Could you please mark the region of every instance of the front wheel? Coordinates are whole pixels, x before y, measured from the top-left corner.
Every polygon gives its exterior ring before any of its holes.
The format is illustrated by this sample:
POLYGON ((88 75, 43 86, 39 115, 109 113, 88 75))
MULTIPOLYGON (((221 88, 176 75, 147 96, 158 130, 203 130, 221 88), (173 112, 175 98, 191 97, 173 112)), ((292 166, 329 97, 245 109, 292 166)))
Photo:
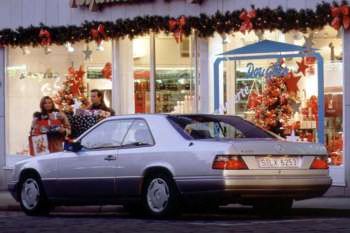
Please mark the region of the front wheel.
POLYGON ((40 179, 35 176, 29 176, 27 177, 26 177, 20 182, 19 189, 20 204, 22 209, 26 214, 31 216, 40 215, 46 215, 50 212, 50 207, 43 189, 40 179))
POLYGON ((152 175, 146 178, 143 194, 143 204, 147 212, 151 215, 155 217, 164 217, 173 215, 178 212, 179 208, 178 203, 179 205, 179 195, 174 182, 171 177, 167 175, 159 173, 159 174, 152 175))

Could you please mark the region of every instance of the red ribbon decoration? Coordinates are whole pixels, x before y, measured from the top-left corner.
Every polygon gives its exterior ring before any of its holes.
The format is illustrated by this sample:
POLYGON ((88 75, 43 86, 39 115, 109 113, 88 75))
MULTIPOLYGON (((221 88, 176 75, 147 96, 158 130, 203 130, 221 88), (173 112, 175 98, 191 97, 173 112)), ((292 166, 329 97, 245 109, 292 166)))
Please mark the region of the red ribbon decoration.
POLYGON ((242 22, 241 27, 240 25, 240 30, 243 34, 244 33, 248 30, 249 33, 253 28, 253 25, 251 21, 253 19, 256 17, 256 10, 254 9, 248 12, 245 10, 242 11, 239 17, 242 22))
POLYGON ((45 29, 41 29, 39 33, 40 43, 43 46, 49 46, 51 43, 51 35, 49 31, 45 29))
POLYGON ((331 14, 333 18, 332 23, 331 21, 331 26, 337 30, 338 30, 343 26, 346 30, 350 28, 350 7, 347 5, 343 5, 339 6, 339 7, 334 5, 334 6, 331 7, 331 14))
POLYGON ((185 16, 181 16, 180 18, 176 19, 170 19, 168 22, 169 26, 169 30, 172 32, 173 32, 174 37, 177 43, 182 42, 183 36, 184 27, 186 23, 186 19, 185 16))
POLYGON ((98 29, 91 29, 90 33, 93 39, 96 41, 97 45, 100 45, 103 39, 104 40, 108 40, 108 38, 106 34, 104 25, 100 24, 99 25, 97 28, 98 29))

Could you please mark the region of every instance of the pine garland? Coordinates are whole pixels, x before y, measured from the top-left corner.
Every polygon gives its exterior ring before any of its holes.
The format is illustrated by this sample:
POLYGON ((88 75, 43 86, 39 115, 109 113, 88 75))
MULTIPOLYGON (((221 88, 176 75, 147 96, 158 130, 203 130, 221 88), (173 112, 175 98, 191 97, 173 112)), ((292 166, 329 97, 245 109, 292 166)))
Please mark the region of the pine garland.
MULTIPOLYGON (((243 24, 241 13, 254 10, 254 17, 250 19, 248 23, 251 22, 252 30, 279 30, 285 33, 292 30, 297 30, 305 33, 309 29, 321 29, 328 24, 334 27, 333 22, 336 17, 333 14, 333 9, 339 6, 343 6, 349 9, 348 3, 344 1, 340 5, 335 2, 332 4, 323 2, 317 5, 316 9, 302 9, 298 11, 294 9, 290 9, 284 10, 281 6, 274 9, 267 8, 250 9, 246 9, 224 12, 218 12, 213 15, 200 14, 199 16, 186 16, 186 23, 183 27, 182 33, 187 36, 196 31, 199 37, 211 37, 215 32, 220 33, 230 33, 240 31, 243 24)), ((51 44, 62 45, 68 42, 73 43, 83 41, 87 42, 95 40, 91 34, 91 29, 96 28, 101 24, 104 26, 106 37, 116 39, 127 37, 131 38, 148 34, 151 32, 159 33, 157 32, 173 33, 177 28, 170 30, 169 24, 169 20, 174 19, 168 16, 141 16, 131 19, 118 19, 113 22, 94 21, 90 22, 86 21, 79 26, 61 26, 49 27, 43 24, 36 26, 31 26, 26 28, 20 27, 16 29, 6 29, 0 30, 0 46, 38 46, 43 44, 39 35, 42 29, 47 30, 51 36, 51 44)), ((344 22, 347 15, 342 15, 340 19, 344 22)), ((341 28, 345 27, 345 26, 340 25, 341 28)))

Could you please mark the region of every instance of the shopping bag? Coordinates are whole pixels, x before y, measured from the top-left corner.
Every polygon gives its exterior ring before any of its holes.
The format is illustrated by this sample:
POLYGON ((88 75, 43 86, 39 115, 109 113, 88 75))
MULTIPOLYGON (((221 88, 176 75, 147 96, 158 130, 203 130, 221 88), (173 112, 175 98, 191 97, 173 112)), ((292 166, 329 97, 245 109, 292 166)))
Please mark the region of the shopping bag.
POLYGON ((46 154, 50 153, 49 151, 49 147, 47 135, 45 134, 39 134, 41 135, 29 136, 30 155, 33 156, 46 154))

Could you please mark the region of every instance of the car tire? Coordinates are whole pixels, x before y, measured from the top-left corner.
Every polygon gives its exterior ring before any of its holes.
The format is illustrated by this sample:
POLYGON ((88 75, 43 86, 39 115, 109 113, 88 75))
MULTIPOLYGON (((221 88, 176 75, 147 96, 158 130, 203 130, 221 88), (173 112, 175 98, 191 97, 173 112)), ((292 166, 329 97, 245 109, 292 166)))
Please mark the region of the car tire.
POLYGON ((293 199, 276 199, 274 200, 262 200, 254 204, 253 207, 258 214, 262 216, 271 217, 282 217, 290 214, 293 204, 293 199))
POLYGON ((48 215, 51 209, 51 207, 48 201, 42 184, 40 179, 35 175, 29 175, 22 178, 19 184, 19 188, 18 193, 19 197, 20 205, 22 209, 27 215, 32 216, 37 216, 48 215))
POLYGON ((154 217, 160 218, 165 217, 173 216, 179 213, 180 210, 179 205, 180 204, 179 199, 179 193, 173 180, 169 175, 161 173, 157 173, 159 174, 154 174, 146 177, 143 190, 142 201, 146 213, 154 217))

